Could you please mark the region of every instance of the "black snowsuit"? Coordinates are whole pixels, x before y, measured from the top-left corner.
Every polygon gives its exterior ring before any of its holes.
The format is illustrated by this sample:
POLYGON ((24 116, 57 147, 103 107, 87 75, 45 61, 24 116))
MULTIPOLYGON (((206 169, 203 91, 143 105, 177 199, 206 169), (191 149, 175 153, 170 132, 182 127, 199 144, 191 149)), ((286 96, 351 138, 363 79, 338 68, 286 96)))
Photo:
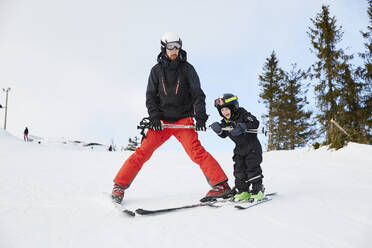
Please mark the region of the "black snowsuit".
POLYGON ((169 61, 166 57, 165 52, 161 52, 158 56, 157 60, 158 62, 152 69, 149 78, 146 94, 146 105, 151 120, 152 119, 161 119, 170 122, 174 122, 187 117, 195 117, 196 121, 200 120, 205 121, 208 119, 205 108, 205 95, 200 86, 199 78, 193 66, 187 62, 187 55, 184 50, 180 50, 179 55, 176 61, 169 61))
MULTIPOLYGON (((233 138, 230 131, 223 131, 218 135, 223 138, 229 137, 236 145, 234 149, 234 157, 233 155, 234 166, 235 186, 240 192, 249 191, 250 184, 252 184, 252 193, 255 194, 262 189, 262 170, 260 165, 262 161, 262 148, 256 133, 245 133, 233 138)), ((249 112, 248 112, 243 108, 239 108, 235 111, 231 110, 232 115, 228 121, 225 117, 221 122, 221 127, 235 127, 237 123, 245 123, 248 129, 257 129, 259 125, 259 121, 249 112)))

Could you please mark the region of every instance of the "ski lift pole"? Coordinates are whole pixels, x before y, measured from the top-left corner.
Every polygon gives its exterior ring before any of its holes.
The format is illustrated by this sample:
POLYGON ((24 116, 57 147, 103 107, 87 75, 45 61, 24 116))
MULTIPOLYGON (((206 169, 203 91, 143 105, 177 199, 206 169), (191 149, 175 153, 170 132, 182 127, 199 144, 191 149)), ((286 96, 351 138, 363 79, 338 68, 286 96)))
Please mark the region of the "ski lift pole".
POLYGON ((12 88, 6 88, 8 89, 3 88, 3 90, 6 94, 6 98, 5 111, 4 127, 4 130, 6 130, 7 124, 7 120, 8 104, 8 94, 11 89, 12 88))

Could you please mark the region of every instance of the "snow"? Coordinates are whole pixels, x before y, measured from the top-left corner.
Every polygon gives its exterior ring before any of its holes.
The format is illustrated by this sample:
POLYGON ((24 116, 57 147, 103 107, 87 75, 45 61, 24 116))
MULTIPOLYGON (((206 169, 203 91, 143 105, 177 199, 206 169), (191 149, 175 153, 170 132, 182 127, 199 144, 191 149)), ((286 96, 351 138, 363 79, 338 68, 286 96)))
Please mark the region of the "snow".
MULTIPOLYGON (((30 248, 57 247, 125 247, 129 248, 146 247, 286 247, 371 247, 372 235, 372 200, 370 194, 372 187, 372 146, 353 143, 337 151, 321 148, 317 150, 306 148, 293 151, 277 151, 264 154, 263 167, 267 192, 279 192, 278 196, 271 201, 247 210, 239 211, 230 206, 219 208, 200 207, 162 215, 129 217, 122 214, 111 202, 112 179, 131 152, 108 152, 104 150, 82 149, 74 143, 42 142, 23 142, 0 128, 0 248, 26 247, 30 248)), ((129 209, 143 208, 154 209, 196 203, 210 188, 200 170, 180 147, 179 151, 157 150, 126 192, 124 204, 129 209)), ((233 184, 231 151, 217 152, 209 151, 219 161, 233 184)))

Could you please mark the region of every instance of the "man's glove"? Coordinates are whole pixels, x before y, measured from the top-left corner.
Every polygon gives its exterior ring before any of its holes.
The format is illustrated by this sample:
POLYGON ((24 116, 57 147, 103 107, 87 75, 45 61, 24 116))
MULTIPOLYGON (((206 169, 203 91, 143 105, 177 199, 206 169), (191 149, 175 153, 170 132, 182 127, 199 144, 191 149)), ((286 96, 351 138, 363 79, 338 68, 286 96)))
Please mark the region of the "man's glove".
POLYGON ((195 130, 198 131, 206 131, 206 123, 205 125, 206 120, 197 120, 196 123, 195 130))
POLYGON ((151 125, 150 125, 153 130, 162 130, 163 128, 162 129, 162 124, 160 120, 161 119, 152 119, 151 121, 151 125))
POLYGON ((231 131, 231 135, 234 137, 236 137, 242 134, 246 131, 247 131, 247 127, 245 123, 237 123, 236 127, 231 131))
POLYGON ((209 127, 213 128, 211 129, 218 134, 219 134, 223 131, 222 130, 220 123, 216 122, 215 122, 209 127))

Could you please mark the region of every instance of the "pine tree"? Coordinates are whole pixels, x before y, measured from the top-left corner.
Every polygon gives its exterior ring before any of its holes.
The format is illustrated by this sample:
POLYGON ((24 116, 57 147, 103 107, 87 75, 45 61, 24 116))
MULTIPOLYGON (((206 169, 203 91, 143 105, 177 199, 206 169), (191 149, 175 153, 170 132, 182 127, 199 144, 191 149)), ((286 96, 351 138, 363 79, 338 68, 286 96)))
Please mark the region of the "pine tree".
POLYGON ((315 131, 312 127, 316 124, 311 121, 312 111, 306 111, 305 108, 308 103, 306 95, 307 90, 303 84, 302 81, 307 78, 308 72, 298 69, 296 64, 293 64, 291 70, 288 72, 284 72, 284 78, 281 82, 281 88, 279 92, 279 98, 280 106, 278 110, 278 114, 281 137, 280 143, 281 145, 280 149, 294 149, 302 146, 308 143, 308 141, 314 138, 315 131))
POLYGON ((268 130, 269 137, 267 150, 270 151, 278 148, 279 146, 278 141, 277 143, 279 133, 275 130, 278 128, 278 120, 276 112, 278 111, 278 98, 280 87, 280 82, 283 77, 283 71, 278 65, 279 61, 276 57, 275 51, 273 51, 269 58, 267 58, 264 66, 262 75, 259 75, 260 86, 262 87, 262 90, 259 96, 260 96, 266 106, 268 110, 268 113, 264 115, 266 130, 268 130))
POLYGON ((337 137, 338 142, 334 145, 339 145, 334 148, 340 148, 349 140, 355 142, 364 143, 368 142, 367 134, 367 130, 365 128, 366 116, 362 104, 361 96, 362 97, 363 84, 357 80, 356 75, 351 65, 349 65, 347 60, 352 57, 346 57, 345 61, 341 64, 340 69, 340 73, 339 82, 341 95, 339 105, 340 105, 339 112, 339 123, 342 127, 348 133, 338 132, 337 137))
POLYGON ((368 5, 369 5, 367 13, 369 18, 369 26, 367 27, 368 31, 366 32, 362 32, 362 36, 366 39, 366 42, 364 43, 366 50, 364 53, 360 53, 359 55, 364 61, 363 67, 359 67, 357 71, 358 76, 363 80, 364 80, 364 84, 362 98, 363 118, 365 121, 365 127, 367 130, 367 137, 369 144, 372 144, 372 84, 372 0, 368 0, 368 5))
POLYGON ((311 39, 312 47, 313 47, 312 52, 317 56, 317 61, 312 66, 313 71, 312 76, 319 80, 314 89, 317 96, 317 102, 320 111, 317 115, 317 118, 320 125, 320 133, 325 135, 325 140, 324 144, 331 144, 331 146, 336 146, 336 136, 339 131, 331 127, 331 120, 338 120, 339 114, 339 108, 337 101, 341 94, 337 86, 337 79, 339 75, 340 59, 343 55, 343 49, 337 49, 336 46, 342 39, 343 32, 341 31, 341 27, 338 27, 336 23, 336 17, 330 17, 329 6, 323 5, 321 12, 316 15, 315 19, 310 18, 314 26, 309 28, 308 34, 311 39))
POLYGON ((124 150, 135 151, 138 146, 140 145, 139 139, 136 135, 134 138, 134 139, 129 138, 129 142, 126 148, 124 148, 124 150))

